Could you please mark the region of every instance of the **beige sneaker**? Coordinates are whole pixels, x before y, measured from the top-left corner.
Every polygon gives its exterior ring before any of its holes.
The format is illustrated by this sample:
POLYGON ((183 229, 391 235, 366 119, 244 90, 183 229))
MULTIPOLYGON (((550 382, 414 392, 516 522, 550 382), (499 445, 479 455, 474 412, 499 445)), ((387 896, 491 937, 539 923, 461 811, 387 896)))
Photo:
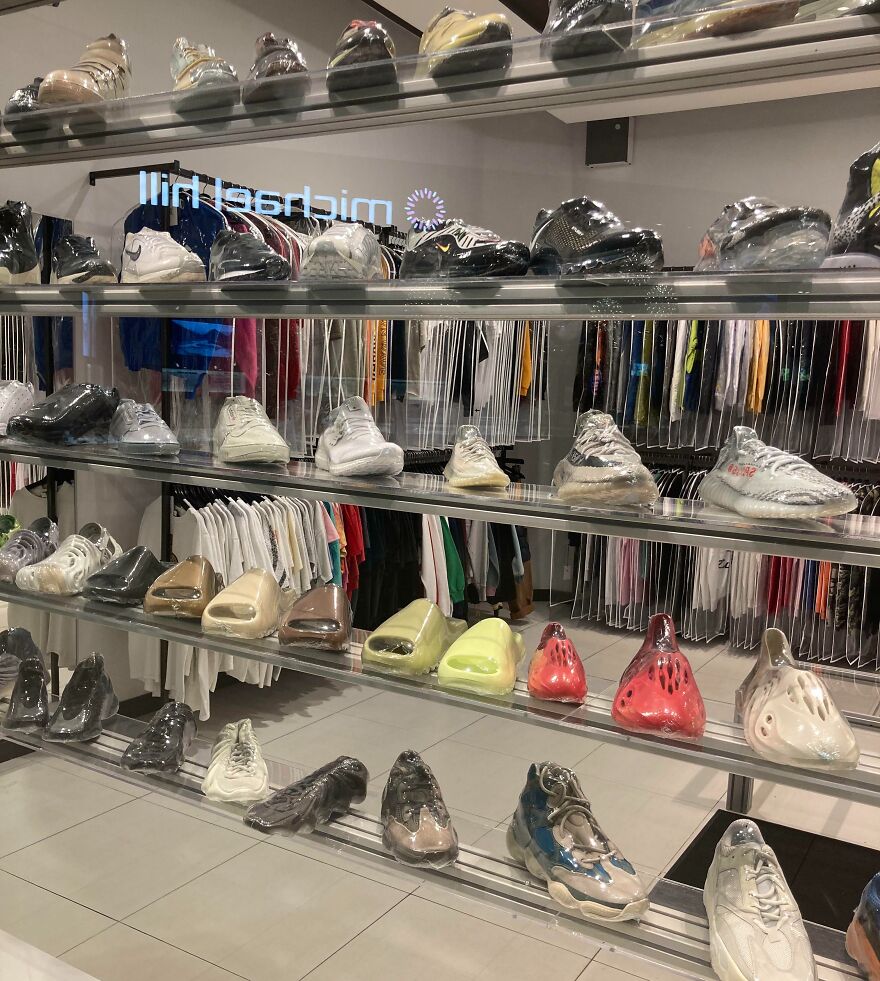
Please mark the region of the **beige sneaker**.
POLYGON ((214 597, 202 614, 202 630, 207 633, 220 633, 244 639, 259 639, 267 636, 276 630, 282 610, 284 599, 280 587, 271 573, 259 568, 253 568, 246 572, 214 597))
POLYGON ((210 46, 203 44, 192 44, 184 37, 179 37, 173 44, 170 66, 178 105, 196 108, 202 105, 235 103, 238 97, 238 90, 234 87, 238 81, 234 67, 214 51, 210 46))
POLYGON ((125 41, 112 34, 89 43, 77 65, 68 69, 56 69, 47 74, 39 87, 38 102, 40 106, 77 105, 92 104, 125 97, 128 92, 131 70, 125 41))

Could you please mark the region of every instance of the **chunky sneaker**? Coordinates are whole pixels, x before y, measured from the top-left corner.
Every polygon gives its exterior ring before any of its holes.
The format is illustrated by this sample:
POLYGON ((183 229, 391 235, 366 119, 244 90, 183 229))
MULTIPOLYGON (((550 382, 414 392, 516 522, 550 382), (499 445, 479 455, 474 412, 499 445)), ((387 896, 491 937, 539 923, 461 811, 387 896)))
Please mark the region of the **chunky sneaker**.
POLYGON ((40 107, 88 105, 125 97, 128 92, 131 74, 126 42, 111 33, 88 44, 77 65, 69 69, 56 69, 46 75, 39 87, 38 100, 40 107))
POLYGON ((574 645, 568 638, 562 625, 552 621, 545 629, 530 665, 528 677, 528 691, 538 699, 582 704, 587 694, 587 682, 583 663, 574 645))
POLYGON ((800 913, 775 854, 765 842, 757 825, 748 819, 733 821, 719 842, 707 875, 703 896, 709 924, 711 966, 722 981, 816 981, 816 971, 810 944, 800 913))
POLYGON ((329 92, 333 93, 369 87, 395 85, 397 81, 397 73, 395 61, 395 45, 385 28, 377 21, 352 20, 337 42, 335 50, 328 63, 327 86, 329 92))
POLYGON ((444 474, 451 487, 507 488, 511 480, 499 466, 494 454, 476 426, 464 425, 459 428, 450 459, 444 470, 444 474))
POLYGON ((455 640, 443 656, 438 667, 437 678, 441 687, 499 696, 508 694, 513 691, 516 682, 517 668, 525 653, 524 643, 521 634, 512 630, 506 621, 498 617, 491 617, 478 622, 455 640))
POLYGON ((617 51, 629 46, 632 36, 632 26, 633 6, 630 0, 551 0, 548 19, 543 31, 546 46, 554 59, 567 59, 617 51))
POLYGON ((574 444, 566 457, 556 466, 552 480, 560 500, 588 504, 650 504, 659 499, 659 491, 649 470, 643 465, 637 452, 619 430, 611 416, 596 410, 589 410, 578 418, 574 444))
POLYGON ((58 526, 48 518, 38 518, 27 528, 14 532, 0 549, 0 582, 13 583, 19 570, 42 561, 58 549, 58 526))
POLYGON ((130 399, 122 399, 111 421, 110 434, 117 442, 118 448, 125 452, 137 455, 172 455, 179 452, 179 441, 151 404, 138 403, 130 399))
POLYGON ((140 605, 144 600, 147 590, 165 570, 166 566, 158 560, 149 548, 139 544, 111 561, 87 580, 82 593, 86 599, 126 606, 140 605))
POLYGON ((6 715, 2 727, 11 730, 23 730, 44 729, 49 719, 48 679, 42 656, 38 650, 21 659, 6 715))
POLYGON ((761 442, 753 429, 738 425, 720 451, 716 465, 703 479, 699 487, 699 495, 704 502, 730 510, 748 518, 813 518, 846 514, 857 507, 857 498, 847 487, 822 474, 807 462, 796 456, 761 442))
POLYGON ((543 210, 537 215, 530 249, 532 271, 539 274, 558 276, 613 272, 653 272, 663 269, 664 259, 661 238, 654 230, 628 227, 602 203, 583 197, 566 200, 553 211, 543 210))
POLYGON ((869 981, 880 981, 880 873, 876 873, 866 886, 846 934, 846 951, 857 964, 869 981))
POLYGON ((93 740, 101 736, 103 723, 114 717, 118 713, 119 701, 115 693, 102 656, 96 652, 77 664, 63 691, 57 708, 47 724, 42 737, 45 741, 62 742, 77 742, 93 740))
POLYGON ((31 207, 23 202, 7 201, 5 206, 0 207, 0 286, 16 285, 39 284, 41 280, 39 262, 34 238, 31 207))
POLYGON ((320 235, 308 241, 300 272, 300 280, 333 280, 338 279, 373 280, 382 278, 381 250, 378 239, 374 233, 359 223, 346 223, 338 222, 333 224, 320 235))
POLYGON ((105 528, 95 523, 89 523, 82 527, 79 533, 67 537, 55 552, 42 561, 20 569, 16 574, 15 583, 18 588, 30 592, 38 592, 57 595, 75 595, 81 593, 87 579, 122 553, 122 549, 105 528))
POLYGON ((213 746, 211 760, 202 784, 202 792, 211 800, 227 802, 246 802, 264 799, 269 791, 268 770, 249 718, 236 723, 227 724, 218 735, 213 746))
POLYGON ((366 402, 358 396, 353 396, 337 407, 331 414, 329 424, 320 437, 315 455, 316 466, 336 476, 397 475, 403 470, 404 460, 403 450, 396 444, 386 441, 374 421, 366 402))
POLYGON ((510 856, 525 867, 534 878, 546 882, 550 896, 560 907, 590 920, 610 922, 638 919, 647 911, 649 903, 644 887, 633 867, 601 829, 573 771, 552 762, 530 765, 526 783, 507 833, 507 845, 510 856))
POLYGON ((40 117, 34 117, 34 112, 39 109, 38 96, 39 87, 43 80, 41 77, 36 77, 33 82, 13 91, 8 100, 3 112, 3 123, 10 132, 14 134, 36 128, 42 124, 37 121, 40 117))
POLYGON ((410 866, 441 868, 453 863, 459 855, 458 838, 434 774, 418 754, 412 749, 401 753, 392 767, 382 795, 381 818, 384 826, 383 843, 397 861, 410 866))
POLYGON ((623 674, 612 705, 612 718, 620 725, 628 729, 669 734, 687 738, 699 738, 704 732, 706 721, 705 706, 688 659, 679 650, 676 639, 674 622, 667 613, 651 615, 643 644, 623 674))
POLYGON ((880 143, 858 156, 850 168, 848 182, 843 202, 831 232, 828 248, 828 255, 823 265, 827 267, 880 267, 880 160, 880 143))
POLYGON ((91 434, 105 437, 111 421, 119 405, 118 391, 91 384, 74 383, 66 386, 49 396, 43 401, 11 418, 6 431, 10 437, 56 443, 82 438, 91 434))
POLYGON ((757 269, 815 269, 821 266, 826 253, 831 225, 830 216, 822 209, 799 206, 781 206, 768 199, 749 197, 727 206, 707 231, 700 244, 700 255, 695 271, 737 271, 757 269))
POLYGON ((177 108, 187 109, 234 104, 238 99, 237 75, 232 65, 217 55, 212 47, 202 44, 192 44, 184 37, 180 37, 173 43, 170 67, 177 108))
POLYGON ((821 677, 810 670, 795 665, 785 633, 776 628, 767 628, 764 633, 760 650, 754 666, 736 693, 737 716, 742 722, 746 741, 757 754, 775 762, 814 769, 839 770, 856 768, 859 761, 859 750, 853 731, 834 703, 821 677))
POLYGON ((193 712, 187 704, 171 700, 157 711, 142 734, 131 742, 123 753, 120 762, 122 768, 132 771, 159 772, 177 772, 183 764, 196 735, 197 725, 193 712))
POLYGON ((15 416, 27 411, 34 406, 34 392, 33 385, 14 380, 0 382, 0 436, 6 435, 9 421, 15 416))
POLYGON ((143 228, 139 232, 126 234, 123 251, 121 283, 134 283, 205 282, 205 267, 197 255, 172 239, 169 233, 143 228))
POLYGON ((98 251, 92 238, 85 236, 71 234, 62 238, 53 248, 52 273, 52 280, 57 284, 116 283, 118 279, 116 270, 111 263, 102 257, 98 251))
POLYGON ((302 92, 309 80, 306 62, 296 43, 289 38, 277 38, 271 31, 260 36, 256 42, 255 62, 242 86, 242 100, 245 104, 287 98, 294 94, 302 92))
POLYGON ((216 236, 211 247, 209 265, 209 280, 216 281, 283 280, 290 280, 290 262, 251 234, 238 232, 231 230, 222 230, 216 236))
POLYGON ((262 405, 255 400, 244 396, 234 396, 226 399, 221 409, 213 434, 213 447, 215 457, 222 462, 229 463, 251 462, 262 463, 288 463, 290 459, 290 447, 270 421, 262 405))
POLYGON ((311 833, 317 826, 348 812, 352 805, 365 801, 369 776, 366 766, 357 759, 343 756, 322 767, 300 780, 276 792, 266 799, 251 806, 244 817, 245 823, 262 831, 268 832, 283 827, 293 833, 311 833))
POLYGON ((494 232, 466 224, 458 219, 448 219, 429 229, 421 230, 413 229, 409 234, 400 272, 400 278, 482 277, 487 276, 524 276, 529 266, 529 249, 524 243, 503 240, 494 232))
POLYGON ((436 78, 478 71, 497 71, 509 67, 512 61, 512 30, 504 13, 478 15, 472 12, 457 10, 447 6, 433 17, 422 35, 419 48, 420 55, 427 56, 427 74, 436 78))

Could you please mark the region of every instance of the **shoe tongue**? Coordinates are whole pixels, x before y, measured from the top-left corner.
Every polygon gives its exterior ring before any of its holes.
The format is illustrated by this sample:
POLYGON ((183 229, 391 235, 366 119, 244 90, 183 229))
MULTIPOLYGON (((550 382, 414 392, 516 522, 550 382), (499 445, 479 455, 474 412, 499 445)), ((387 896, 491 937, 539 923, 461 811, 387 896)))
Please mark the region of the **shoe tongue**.
POLYGON ((370 411, 364 399, 359 396, 351 396, 338 408, 342 411, 349 413, 367 414, 372 418, 370 411))
POLYGON ((731 441, 738 452, 746 450, 750 444, 761 442, 754 429, 744 426, 736 426, 733 430, 731 441))
POLYGON ((478 427, 466 424, 459 427, 456 438, 456 442, 463 442, 478 439, 482 439, 481 433, 478 427))

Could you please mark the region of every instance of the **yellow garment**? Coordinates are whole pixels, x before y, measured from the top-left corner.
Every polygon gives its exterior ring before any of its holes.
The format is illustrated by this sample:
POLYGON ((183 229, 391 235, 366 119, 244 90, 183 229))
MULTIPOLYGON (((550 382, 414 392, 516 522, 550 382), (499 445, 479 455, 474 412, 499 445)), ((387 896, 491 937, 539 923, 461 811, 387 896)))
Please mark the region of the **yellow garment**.
POLYGON ((522 364, 520 382, 520 396, 523 397, 527 396, 533 380, 533 371, 531 351, 531 321, 526 321, 524 326, 523 339, 522 364))
POLYGON ((387 383, 388 335, 388 320, 380 320, 374 326, 374 347, 375 351, 373 385, 373 399, 371 404, 376 404, 385 401, 385 395, 387 383))

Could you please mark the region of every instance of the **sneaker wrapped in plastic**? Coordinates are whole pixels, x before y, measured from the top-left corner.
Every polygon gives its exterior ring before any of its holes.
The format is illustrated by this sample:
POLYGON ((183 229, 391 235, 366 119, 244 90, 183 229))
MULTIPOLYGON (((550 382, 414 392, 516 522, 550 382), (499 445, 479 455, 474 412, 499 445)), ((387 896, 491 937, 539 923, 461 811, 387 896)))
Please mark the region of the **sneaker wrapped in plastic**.
POLYGON ((40 268, 33 231, 32 211, 29 205, 23 202, 7 201, 5 206, 0 207, 0 286, 35 285, 40 284, 40 268))
POLYGON ((528 677, 528 691, 539 699, 582 704, 587 694, 587 682, 583 663, 576 649, 559 622, 551 622, 545 628, 530 665, 528 677))
POLYGON ((277 629, 282 606, 282 592, 274 576, 262 568, 252 568, 223 589, 207 604, 201 619, 203 632, 226 634, 230 636, 248 639, 256 639, 268 636, 277 629))
POLYGON ((857 507, 857 499, 849 488, 826 476, 801 458, 764 443, 750 427, 737 426, 719 453, 716 464, 703 479, 698 490, 700 498, 707 503, 731 510, 747 518, 816 518, 846 514, 857 507))
POLYGON ((255 44, 255 61, 242 88, 242 101, 246 104, 285 99, 302 94, 308 84, 309 78, 306 62, 296 43, 290 38, 280 38, 270 31, 259 37, 255 44))
POLYGON ((52 257, 52 274, 54 282, 59 284, 108 283, 116 283, 118 279, 117 272, 113 265, 100 254, 93 239, 87 236, 69 234, 58 241, 53 248, 52 257))
POLYGON ((472 425, 462 425, 458 430, 450 459, 444 470, 444 475, 452 488, 506 488, 510 483, 510 479, 499 466, 494 454, 478 428, 472 425))
POLYGON ((351 21, 338 40, 327 66, 327 87, 329 92, 336 93, 355 89, 397 85, 397 72, 395 60, 395 44, 380 22, 355 19, 351 21))
POLYGON ((760 649, 754 666, 736 693, 737 718, 741 719, 747 744, 759 755, 775 762, 813 769, 830 770, 854 769, 859 763, 859 748, 850 725, 837 708, 822 678, 809 669, 796 667, 785 633, 776 628, 767 628, 764 633, 760 649))
POLYGON ((620 725, 629 729, 667 734, 688 738, 699 738, 704 732, 706 721, 705 705, 688 659, 678 648, 672 617, 665 613, 651 615, 643 644, 624 672, 612 705, 612 718, 620 725))
POLYGON ((48 518, 40 518, 33 522, 30 527, 13 533, 0 550, 0 582, 13 583, 19 570, 42 561, 57 549, 59 537, 57 525, 48 518))
POLYGON ((105 528, 95 523, 88 523, 81 528, 79 533, 67 537, 53 553, 37 563, 20 568, 15 577, 15 585, 24 591, 60 595, 76 595, 80 593, 89 577, 104 567, 113 559, 122 554, 122 549, 105 528))
POLYGON ((206 797, 215 801, 240 803, 261 800, 269 793, 268 769, 250 719, 243 719, 238 722, 226 724, 217 736, 212 749, 212 755, 202 785, 202 790, 206 797))
POLYGON ((119 450, 135 455, 173 455, 179 452, 180 447, 179 442, 170 428, 149 403, 138 403, 130 399, 121 399, 110 425, 110 434, 116 441, 119 450))
POLYGON ((28 630, 20 627, 15 627, 0 631, 0 688, 4 688, 17 679, 21 662, 28 657, 36 656, 41 658, 41 653, 28 630))
POLYGON ((386 440, 376 424, 364 399, 359 396, 352 396, 332 411, 328 425, 320 437, 315 455, 315 466, 336 476, 396 476, 402 472, 404 464, 404 453, 399 445, 386 440))
POLYGON ((246 824, 265 832, 284 827, 294 833, 311 833, 317 825, 326 823, 334 817, 347 813, 352 805, 365 801, 369 774, 363 763, 352 757, 342 756, 318 769, 302 779, 276 792, 264 800, 249 807, 244 819, 246 824))
POLYGON ((880 981, 880 871, 872 877, 865 887, 846 933, 846 949, 848 954, 859 966, 862 972, 869 981, 880 981))
POLYGON ((738 0, 662 0, 638 6, 639 17, 648 19, 641 35, 634 42, 633 47, 646 47, 692 39, 734 35, 788 24, 794 21, 800 6, 799 0, 773 0, 745 3, 738 0))
POLYGON ((650 471, 642 464, 640 456, 619 430, 611 416, 596 410, 589 410, 578 418, 574 443, 568 454, 555 468, 552 482, 561 501, 594 505, 619 504, 651 504, 659 499, 659 491, 650 471))
POLYGON ((44 729, 49 719, 48 677, 41 653, 38 651, 22 658, 19 663, 17 675, 3 724, 4 728, 11 730, 23 730, 44 729))
POLYGON ((8 424, 11 419, 34 406, 34 392, 33 385, 15 380, 9 380, 0 382, 0 436, 6 435, 8 424))
POLYGON ((40 85, 43 81, 42 77, 36 77, 32 82, 17 89, 12 92, 3 111, 3 122, 6 128, 14 135, 41 128, 48 122, 33 114, 39 109, 38 94, 40 85))
POLYGON ((183 618, 200 619, 206 607, 223 587, 223 577, 214 570, 210 562, 202 556, 195 555, 187 558, 160 575, 148 589, 142 605, 146 614, 183 618))
POLYGON ((426 57, 427 74, 435 78, 480 71, 502 71, 512 63, 512 30, 504 13, 477 14, 445 6, 431 19, 422 35, 419 47, 419 54, 426 57))
POLYGON ((446 219, 433 224, 430 228, 415 227, 409 233, 400 271, 400 278, 446 278, 524 276, 529 268, 529 249, 524 243, 503 239, 492 231, 467 224, 459 219, 446 219))
POLYGON ((74 67, 67 69, 55 69, 46 75, 39 86, 38 99, 40 107, 89 105, 126 97, 130 85, 131 71, 126 42, 112 33, 89 43, 79 61, 74 67))
POLYGON ((827 268, 880 268, 880 142, 860 155, 851 165, 846 190, 840 210, 832 228, 828 245, 828 255, 823 264, 827 268))
POLYGON ((516 682, 517 668, 525 653, 524 643, 521 634, 512 630, 506 621, 496 616, 479 621, 453 642, 442 658, 438 667, 437 676, 440 687, 476 692, 491 695, 504 695, 512 692, 516 682))
POLYGON ((279 628, 279 643, 297 645, 320 649, 339 651, 347 650, 350 641, 352 622, 351 605, 345 591, 339 586, 331 584, 313 587, 294 601, 287 613, 282 616, 279 628))
POLYGON ((106 669, 103 657, 99 654, 95 653, 78 663, 62 693, 57 708, 50 718, 43 735, 43 740, 57 742, 77 742, 94 740, 102 734, 102 724, 118 713, 119 702, 106 669))
POLYGON ((290 459, 290 447, 269 419, 263 406, 254 399, 243 396, 234 396, 226 399, 220 411, 213 433, 213 451, 217 459, 225 463, 287 463, 290 459))
POLYGON ((536 879, 546 882, 550 896, 560 907, 590 920, 602 922, 616 922, 640 918, 648 909, 649 901, 644 887, 634 868, 602 830, 574 771, 551 762, 530 765, 526 782, 507 832, 507 848, 512 858, 526 868, 536 879))
POLYGON ((217 234, 211 246, 209 266, 209 280, 214 281, 230 282, 245 281, 277 281, 290 279, 290 262, 250 233, 241 233, 225 228, 217 234))
POLYGON ((90 437, 104 440, 109 433, 109 426, 119 404, 119 392, 115 389, 106 389, 98 385, 74 383, 65 386, 39 403, 10 419, 7 430, 8 436, 19 439, 34 439, 52 443, 59 443, 90 437))
POLYGON ((134 606, 142 603, 148 589, 166 568, 165 564, 159 561, 148 547, 139 545, 125 552, 88 578, 83 590, 83 595, 88 599, 125 606, 134 606))
POLYGON ((750 197, 729 204, 706 232, 700 244, 700 255, 694 271, 738 271, 760 269, 794 270, 820 268, 825 257, 831 225, 830 216, 822 209, 799 206, 781 206, 767 199, 750 197))
POLYGON ((381 250, 378 238, 371 230, 358 223, 333 222, 325 231, 309 240, 302 262, 299 279, 303 281, 354 280, 374 280, 382 278, 381 250))
POLYGON ((551 0, 548 18, 543 31, 545 45, 549 50, 552 58, 558 60, 616 52, 629 46, 632 38, 632 28, 633 6, 630 0, 551 0))
POLYGON ((152 772, 177 772, 185 761, 186 755, 196 736, 197 724, 191 708, 183 702, 170 701, 156 712, 144 731, 125 748, 120 763, 122 768, 133 771, 152 772))
POLYGON ((463 634, 468 627, 465 621, 446 618, 436 604, 422 597, 413 601, 406 607, 389 618, 368 636, 362 648, 362 660, 365 665, 372 665, 391 672, 412 675, 423 675, 434 669, 453 640, 463 634))
POLYGON ((177 108, 187 111, 203 108, 234 105, 239 98, 238 78, 233 66, 215 52, 213 48, 205 44, 192 44, 184 37, 178 37, 173 44, 170 65, 171 76, 174 82, 173 90, 177 108))

